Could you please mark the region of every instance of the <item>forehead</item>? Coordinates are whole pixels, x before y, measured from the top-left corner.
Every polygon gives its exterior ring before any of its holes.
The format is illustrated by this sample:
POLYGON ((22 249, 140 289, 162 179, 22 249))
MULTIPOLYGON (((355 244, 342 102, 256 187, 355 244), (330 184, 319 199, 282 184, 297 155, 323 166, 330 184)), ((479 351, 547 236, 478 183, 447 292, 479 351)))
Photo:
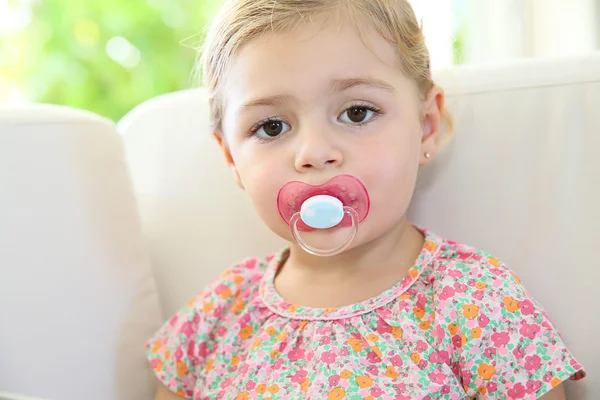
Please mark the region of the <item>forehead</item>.
POLYGON ((240 48, 233 58, 230 68, 226 75, 223 93, 225 106, 232 111, 237 110, 246 102, 251 99, 282 94, 290 95, 309 101, 322 94, 331 81, 350 78, 368 78, 386 81, 399 91, 405 90, 409 81, 401 71, 401 66, 395 49, 373 29, 363 28, 360 35, 353 23, 348 20, 342 20, 337 23, 327 26, 318 21, 306 24, 288 32, 269 34, 251 41, 240 48))

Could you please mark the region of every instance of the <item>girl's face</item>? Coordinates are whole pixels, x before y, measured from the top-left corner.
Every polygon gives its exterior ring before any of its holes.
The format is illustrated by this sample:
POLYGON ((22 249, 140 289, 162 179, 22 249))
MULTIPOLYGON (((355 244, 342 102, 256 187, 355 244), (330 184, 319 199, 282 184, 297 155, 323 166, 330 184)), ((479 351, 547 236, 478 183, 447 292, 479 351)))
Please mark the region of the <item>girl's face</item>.
MULTIPOLYGON (((247 192, 256 210, 267 225, 276 233, 292 242, 289 226, 282 219, 277 208, 277 195, 281 187, 291 181, 300 181, 317 186, 341 174, 350 174, 360 179, 368 191, 371 202, 370 213, 362 223, 352 247, 377 239, 402 222, 413 192, 419 165, 429 161, 423 154, 434 154, 440 126, 440 111, 443 106, 443 93, 435 87, 425 101, 420 102, 415 83, 402 73, 394 48, 375 32, 359 36, 351 24, 344 23, 323 29, 323 25, 314 23, 287 34, 272 34, 248 43, 238 51, 226 76, 223 90, 225 105, 221 136, 216 135, 240 184, 247 192)), ((318 247, 331 247, 343 242, 348 233, 344 227, 302 234, 309 243, 318 247)))

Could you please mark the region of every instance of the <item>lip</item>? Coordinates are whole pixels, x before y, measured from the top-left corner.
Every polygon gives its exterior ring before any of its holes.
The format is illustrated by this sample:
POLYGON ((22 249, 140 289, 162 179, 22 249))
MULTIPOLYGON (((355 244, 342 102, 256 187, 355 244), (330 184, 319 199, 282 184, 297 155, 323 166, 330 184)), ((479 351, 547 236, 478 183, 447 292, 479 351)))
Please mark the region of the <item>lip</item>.
MULTIPOLYGON (((357 178, 351 175, 339 175, 321 185, 314 186, 300 181, 292 181, 283 186, 278 193, 277 204, 279 212, 284 221, 288 224, 292 216, 296 213, 300 211, 301 205, 309 198, 318 195, 328 195, 336 198, 340 200, 344 206, 353 208, 359 213, 359 222, 361 222, 367 217, 370 207, 370 201, 368 193, 363 183, 357 178)), ((352 225, 352 221, 349 215, 345 215, 340 223, 335 227, 348 227, 352 225)), ((298 230, 306 232, 317 230, 310 227, 300 220, 297 225, 298 230)))

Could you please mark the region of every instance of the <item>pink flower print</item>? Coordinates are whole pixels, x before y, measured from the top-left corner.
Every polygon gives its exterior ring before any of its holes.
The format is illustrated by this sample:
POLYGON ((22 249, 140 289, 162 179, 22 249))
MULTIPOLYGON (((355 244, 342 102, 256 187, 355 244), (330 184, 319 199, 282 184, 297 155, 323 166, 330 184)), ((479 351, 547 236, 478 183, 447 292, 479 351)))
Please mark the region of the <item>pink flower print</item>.
POLYGON ((525 368, 530 371, 535 371, 539 369, 541 365, 541 359, 538 355, 535 355, 531 356, 527 356, 525 360, 525 368))
POLYGON ((391 326, 384 321, 383 319, 379 318, 377 324, 377 332, 381 335, 392 332, 392 326, 391 326))
POLYGON ((378 372, 378 367, 375 365, 368 365, 370 366, 366 367, 366 372, 371 373, 369 374, 377 375, 379 371, 378 372))
POLYGON ((245 375, 248 371, 249 369, 249 365, 245 363, 240 369, 239 373, 241 374, 239 375, 245 375))
POLYGON ((548 330, 552 330, 553 329, 549 322, 546 320, 542 322, 542 327, 543 327, 548 330))
MULTIPOLYGON (((257 258, 251 258, 246 260, 239 266, 249 269, 254 269, 256 266, 258 262, 257 258)), ((267 260, 268 263, 271 260, 267 260)))
POLYGON ((284 362, 285 361, 281 358, 279 358, 273 365, 273 369, 276 370, 280 369, 284 362))
POLYGON ((443 339, 445 336, 445 330, 442 326, 438 325, 433 331, 433 336, 439 340, 443 339))
POLYGON ((421 359, 418 364, 418 367, 422 369, 426 369, 428 365, 428 363, 425 359, 421 359))
POLYGON ((540 330, 540 329, 539 325, 535 324, 529 324, 525 321, 520 329, 520 334, 527 338, 532 340, 536 337, 540 330))
POLYGON ((519 345, 513 350, 513 355, 516 359, 520 360, 524 358, 525 356, 525 349, 523 346, 519 345))
POLYGON ((228 288, 225 284, 221 283, 214 289, 216 294, 219 295, 224 292, 228 288))
POLYGON ((175 350, 174 356, 176 361, 180 361, 182 359, 183 355, 183 351, 181 347, 177 347, 176 352, 175 350))
POLYGON ((543 380, 543 381, 547 383, 551 382, 551 381, 553 378, 553 376, 551 372, 548 372, 544 375, 543 380))
POLYGON ((532 302, 530 300, 526 299, 527 300, 519 301, 518 304, 522 315, 530 315, 534 313, 534 306, 532 302))
POLYGON ((452 270, 450 270, 447 274, 452 277, 456 279, 458 279, 462 277, 463 275, 462 271, 454 269, 452 270))
POLYGON ((444 385, 442 388, 441 393, 444 394, 449 394, 450 392, 450 386, 448 385, 444 385))
POLYGON ((301 349, 296 348, 296 349, 291 350, 288 354, 288 359, 293 362, 304 358, 305 356, 304 351, 301 349))
POLYGON ((514 399, 523 399, 526 393, 525 389, 522 383, 517 383, 513 388, 508 390, 508 397, 514 399))
POLYGON ((226 328, 222 326, 220 327, 219 327, 217 331, 217 335, 220 337, 225 336, 225 335, 227 332, 227 328, 226 328))
POLYGON ((428 347, 428 344, 424 341, 421 340, 417 342, 416 348, 417 352, 421 353, 425 351, 428 347))
POLYGON ((324 352, 321 356, 321 361, 329 365, 333 364, 336 360, 336 354, 330 351, 326 352, 324 352))
POLYGON ((329 385, 333 387, 335 387, 339 385, 340 377, 339 375, 333 375, 329 377, 329 385))
POLYGON ((461 283, 456 282, 454 285, 455 292, 462 293, 463 293, 467 290, 467 286, 461 283))
POLYGON ((494 358, 497 352, 496 348, 490 347, 489 347, 485 349, 484 354, 487 358, 494 358))
POLYGON ((279 344, 279 352, 283 352, 287 346, 287 343, 288 342, 284 341, 279 344))
POLYGON ((445 380, 445 376, 443 373, 439 372, 433 372, 429 374, 429 378, 431 381, 431 382, 436 384, 441 385, 443 384, 445 380))
POLYGON ((451 367, 452 372, 457 376, 460 374, 460 365, 458 363, 454 363, 451 367))
POLYGON ((323 345, 327 345, 331 343, 331 337, 329 336, 322 336, 321 339, 321 344, 323 345))
POLYGON ((399 355, 395 355, 390 359, 391 363, 394 367, 400 367, 403 365, 403 361, 401 357, 399 355))
POLYGON ((426 307, 427 302, 427 298, 425 295, 419 294, 417 297, 417 299, 416 306, 422 309, 425 309, 426 307))
POLYGON ((464 371, 463 376, 463 384, 468 386, 471 382, 472 378, 472 376, 471 372, 467 371, 464 371))
POLYGON ((256 387, 256 382, 253 381, 253 380, 249 380, 251 381, 248 381, 246 385, 246 389, 251 391, 252 390, 256 387))
POLYGON ((542 385, 541 384, 541 383, 542 382, 529 380, 526 384, 526 392, 529 394, 534 394, 538 392, 542 385))
POLYGON ((454 288, 453 288, 449 286, 445 286, 442 290, 438 297, 443 300, 446 300, 454 296, 455 292, 454 288))
POLYGON ((477 300, 482 300, 484 295, 482 290, 476 290, 472 295, 473 298, 477 300))
MULTIPOLYGON (((245 314, 241 317, 240 317, 239 321, 238 321, 241 326, 244 326, 249 324, 250 322, 250 316, 249 314, 245 314)), ((219 306, 218 308, 222 309, 223 308, 219 306)))
POLYGON ((232 378, 228 378, 223 381, 220 386, 222 389, 226 389, 229 388, 233 380, 232 378))
POLYGON ((478 317, 478 321, 479 325, 481 328, 485 328, 489 323, 490 321, 486 314, 480 313, 480 314, 478 317))
POLYGON ((497 384, 494 382, 488 382, 486 386, 487 389, 489 393, 495 393, 497 390, 497 384))
POLYGON ((317 334, 320 335, 328 335, 330 332, 331 334, 331 329, 330 325, 326 325, 316 329, 317 334))
POLYGON ((462 346, 462 339, 460 335, 455 335, 454 337, 453 335, 452 341, 455 348, 461 348, 462 346))
POLYGON ((506 332, 497 332, 491 335, 491 337, 493 342, 496 347, 500 347, 505 345, 509 343, 510 341, 510 337, 508 333, 506 332))
POLYGON ((349 351, 347 347, 343 348, 340 352, 340 356, 343 357, 347 357, 349 355, 349 351))
POLYGON ((187 357, 190 358, 194 358, 196 348, 196 344, 195 341, 192 340, 188 343, 187 348, 187 357))
POLYGON ((431 363, 438 364, 448 364, 449 362, 449 353, 446 351, 436 351, 438 352, 434 352, 429 355, 429 360, 431 363))
POLYGON ((370 392, 371 395, 376 398, 382 396, 384 394, 382 390, 381 389, 377 387, 373 387, 370 392))
POLYGON ((181 327, 180 333, 181 332, 186 338, 190 338, 192 335, 194 330, 193 327, 192 323, 188 321, 186 321, 181 327))
POLYGON ((291 378, 291 380, 293 383, 302 384, 307 377, 308 375, 307 371, 301 369, 297 372, 291 378))
POLYGON ((176 324, 178 320, 178 316, 176 314, 174 317, 173 316, 169 322, 169 325, 172 327, 176 324))
MULTIPOLYGON (((395 384, 394 387, 396 391, 397 392, 401 392, 399 393, 406 391, 406 387, 405 384, 401 383, 397 384, 395 384)), ((411 399, 407 398, 405 398, 409 400, 411 399)))
POLYGON ((373 351, 372 351, 367 354, 367 360, 371 363, 373 364, 381 362, 381 360, 379 356, 373 351))

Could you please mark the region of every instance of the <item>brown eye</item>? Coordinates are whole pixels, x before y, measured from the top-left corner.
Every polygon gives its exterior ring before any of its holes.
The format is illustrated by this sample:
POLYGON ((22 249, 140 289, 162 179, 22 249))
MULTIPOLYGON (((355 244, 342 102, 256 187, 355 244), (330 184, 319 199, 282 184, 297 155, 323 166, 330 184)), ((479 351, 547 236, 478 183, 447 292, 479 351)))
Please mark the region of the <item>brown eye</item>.
POLYGON ((347 111, 348 117, 352 122, 354 122, 359 123, 364 121, 367 115, 368 111, 367 109, 359 107, 353 107, 347 111))
POLYGON ((340 117, 339 116, 340 121, 350 124, 357 125, 361 125, 366 123, 372 119, 381 112, 371 106, 352 106, 344 111, 340 117))
POLYGON ((274 121, 266 123, 263 127, 264 131, 266 135, 271 137, 275 137, 282 133, 283 129, 283 123, 280 121, 274 121))
POLYGON ((289 131, 291 128, 288 124, 280 120, 273 119, 269 119, 262 123, 252 130, 252 134, 258 138, 267 140, 270 139, 275 139, 289 131))

